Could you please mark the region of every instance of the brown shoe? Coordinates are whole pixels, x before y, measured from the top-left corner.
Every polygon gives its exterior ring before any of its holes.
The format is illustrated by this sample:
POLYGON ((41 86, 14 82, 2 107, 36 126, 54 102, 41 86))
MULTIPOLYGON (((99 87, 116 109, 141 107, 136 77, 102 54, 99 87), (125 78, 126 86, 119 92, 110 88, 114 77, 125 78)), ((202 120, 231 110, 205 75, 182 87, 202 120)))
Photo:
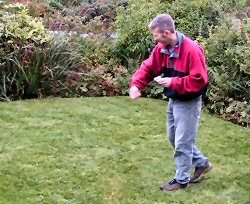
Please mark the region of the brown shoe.
POLYGON ((162 190, 170 191, 177 190, 181 188, 185 188, 188 187, 188 183, 184 184, 181 184, 176 181, 176 179, 173 179, 171 182, 167 183, 164 184, 160 186, 160 190, 164 191, 162 190))
POLYGON ((190 182, 191 183, 197 183, 201 181, 202 179, 204 174, 210 171, 213 167, 213 165, 212 164, 208 162, 208 166, 204 167, 205 166, 200 167, 196 167, 195 170, 194 175, 191 177, 190 182))

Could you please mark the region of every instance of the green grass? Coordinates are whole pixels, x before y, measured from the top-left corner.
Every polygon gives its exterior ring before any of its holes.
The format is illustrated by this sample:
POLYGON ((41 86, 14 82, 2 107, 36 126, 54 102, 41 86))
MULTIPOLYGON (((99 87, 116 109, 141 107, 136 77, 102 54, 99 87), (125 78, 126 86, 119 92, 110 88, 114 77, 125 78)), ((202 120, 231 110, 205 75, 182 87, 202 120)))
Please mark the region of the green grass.
POLYGON ((250 147, 250 131, 230 123, 223 121, 204 112, 201 118, 198 140, 198 146, 214 165, 213 171, 207 175, 205 180, 201 183, 191 185, 186 189, 173 192, 161 192, 158 187, 164 182, 171 180, 175 173, 173 158, 174 151, 168 142, 166 136, 166 101, 143 98, 134 102, 126 97, 114 97, 110 98, 57 99, 37 100, 31 100, 0 104, 0 204, 17 203, 98 203, 140 203, 170 203, 183 204, 194 203, 227 204, 236 203, 243 204, 249 203, 250 187, 250 161, 249 157, 250 147))

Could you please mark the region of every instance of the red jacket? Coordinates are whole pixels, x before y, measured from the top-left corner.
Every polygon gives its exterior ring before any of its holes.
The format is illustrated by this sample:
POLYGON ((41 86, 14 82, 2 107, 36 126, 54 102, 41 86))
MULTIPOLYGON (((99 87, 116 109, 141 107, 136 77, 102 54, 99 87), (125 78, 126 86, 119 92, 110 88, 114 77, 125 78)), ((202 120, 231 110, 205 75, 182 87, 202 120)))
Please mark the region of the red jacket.
POLYGON ((208 74, 205 60, 204 51, 202 48, 189 38, 178 32, 177 31, 178 41, 179 41, 178 46, 171 54, 168 49, 164 45, 159 43, 154 49, 154 50, 150 57, 142 63, 141 67, 135 73, 132 78, 131 86, 135 86, 140 89, 144 89, 153 79, 153 78, 162 74, 166 77, 171 77, 172 79, 171 86, 168 88, 164 87, 164 93, 167 97, 175 99, 184 100, 184 101, 193 99, 205 93, 207 89, 208 81, 208 74))

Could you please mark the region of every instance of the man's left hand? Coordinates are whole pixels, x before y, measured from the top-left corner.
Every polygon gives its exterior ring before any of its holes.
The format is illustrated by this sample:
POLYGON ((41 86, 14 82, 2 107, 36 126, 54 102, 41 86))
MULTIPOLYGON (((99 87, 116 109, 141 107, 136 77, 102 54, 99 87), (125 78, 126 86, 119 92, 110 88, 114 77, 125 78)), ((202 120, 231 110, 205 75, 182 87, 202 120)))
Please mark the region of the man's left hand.
POLYGON ((166 77, 162 78, 161 78, 157 80, 157 83, 165 87, 169 88, 171 84, 172 78, 166 77))

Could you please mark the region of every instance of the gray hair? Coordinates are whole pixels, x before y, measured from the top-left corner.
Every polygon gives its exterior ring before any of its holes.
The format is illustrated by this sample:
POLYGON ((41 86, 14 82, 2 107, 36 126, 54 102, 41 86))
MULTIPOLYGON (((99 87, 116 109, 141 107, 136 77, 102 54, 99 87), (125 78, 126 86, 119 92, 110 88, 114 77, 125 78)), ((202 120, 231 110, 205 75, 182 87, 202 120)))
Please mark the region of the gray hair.
POLYGON ((149 29, 152 30, 156 28, 158 28, 161 33, 162 31, 162 33, 166 31, 167 30, 168 30, 173 33, 175 32, 175 24, 173 18, 168 14, 161 14, 157 16, 151 21, 151 22, 148 26, 149 29))

